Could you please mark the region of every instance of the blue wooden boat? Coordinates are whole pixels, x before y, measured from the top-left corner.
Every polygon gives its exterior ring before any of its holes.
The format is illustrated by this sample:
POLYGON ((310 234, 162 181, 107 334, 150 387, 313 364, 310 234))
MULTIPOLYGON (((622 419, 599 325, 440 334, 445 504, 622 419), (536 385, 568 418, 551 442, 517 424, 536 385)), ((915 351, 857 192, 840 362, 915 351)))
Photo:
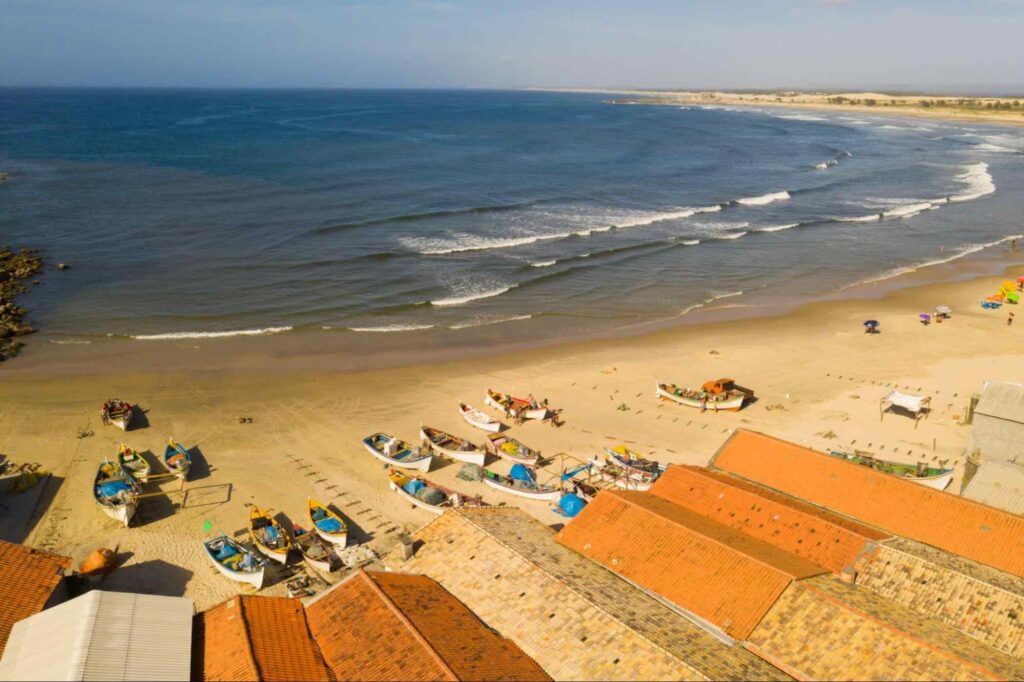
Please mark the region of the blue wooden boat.
POLYGON ((173 473, 177 478, 186 479, 192 463, 191 454, 182 445, 178 443, 171 437, 164 453, 164 462, 169 472, 173 473))

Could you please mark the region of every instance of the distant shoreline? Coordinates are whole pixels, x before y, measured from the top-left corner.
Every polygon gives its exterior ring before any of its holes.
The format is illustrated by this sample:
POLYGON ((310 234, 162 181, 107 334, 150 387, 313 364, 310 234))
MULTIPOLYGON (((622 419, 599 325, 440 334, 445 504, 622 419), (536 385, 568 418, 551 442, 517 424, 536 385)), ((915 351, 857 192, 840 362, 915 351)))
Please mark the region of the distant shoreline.
POLYGON ((891 95, 883 93, 864 92, 833 93, 788 91, 784 93, 697 91, 591 89, 585 88, 525 88, 530 91, 617 95, 632 98, 627 100, 615 100, 615 104, 769 107, 784 109, 805 109, 834 112, 916 117, 959 122, 967 122, 1017 126, 1024 126, 1024 97, 976 97, 941 95, 891 95), (991 103, 992 109, 984 108, 991 103))

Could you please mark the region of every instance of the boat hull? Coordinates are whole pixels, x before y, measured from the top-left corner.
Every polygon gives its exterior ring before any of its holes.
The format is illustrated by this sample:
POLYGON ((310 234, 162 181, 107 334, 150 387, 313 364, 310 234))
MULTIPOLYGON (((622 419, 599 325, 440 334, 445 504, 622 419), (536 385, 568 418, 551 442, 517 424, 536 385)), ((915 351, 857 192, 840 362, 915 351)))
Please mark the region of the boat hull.
POLYGON ((265 570, 263 566, 258 571, 252 572, 245 572, 233 571, 218 561, 212 554, 209 547, 205 547, 207 555, 213 564, 222 575, 234 581, 250 585, 257 590, 261 589, 263 585, 265 570))
POLYGON ((107 505, 97 502, 97 504, 106 515, 122 524, 124 527, 128 527, 137 510, 137 505, 135 502, 115 506, 107 505))
POLYGON ((678 396, 664 389, 659 384, 656 388, 656 395, 662 399, 674 402, 678 404, 699 409, 703 411, 740 411, 747 397, 742 395, 732 397, 726 400, 719 401, 709 400, 704 400, 697 398, 690 398, 683 396, 678 396))
POLYGON ((433 442, 425 430, 421 430, 420 435, 422 439, 431 443, 431 446, 435 451, 455 460, 474 464, 478 466, 484 466, 486 459, 486 453, 482 450, 474 446, 474 450, 465 451, 446 447, 433 442))
MULTIPOLYGON (((526 409, 521 411, 520 415, 523 419, 534 420, 546 420, 550 411, 546 408, 538 408, 536 409, 526 409)), ((512 408, 508 408, 497 400, 493 398, 488 394, 485 394, 484 402, 488 405, 508 416, 512 417, 512 408)))
POLYGON ((601 478, 612 483, 616 488, 635 491, 647 491, 653 486, 653 481, 645 481, 639 480, 630 476, 618 475, 602 470, 598 472, 601 478))
POLYGON ((415 506, 428 511, 434 514, 440 515, 444 513, 446 507, 441 507, 428 504, 412 495, 392 481, 389 481, 390 488, 407 501, 415 506))
POLYGON ((399 468, 424 472, 429 472, 433 456, 429 455, 420 459, 411 461, 394 459, 388 456, 365 441, 363 443, 365 449, 376 458, 381 461, 399 468))
POLYGON ((921 485, 940 491, 944 491, 949 485, 953 478, 954 471, 934 476, 910 478, 909 480, 921 485))
POLYGON ((562 494, 561 490, 556 489, 539 491, 535 490, 516 488, 504 485, 492 479, 486 477, 482 479, 485 484, 499 491, 519 496, 528 499, 544 501, 557 501, 561 498, 562 494))

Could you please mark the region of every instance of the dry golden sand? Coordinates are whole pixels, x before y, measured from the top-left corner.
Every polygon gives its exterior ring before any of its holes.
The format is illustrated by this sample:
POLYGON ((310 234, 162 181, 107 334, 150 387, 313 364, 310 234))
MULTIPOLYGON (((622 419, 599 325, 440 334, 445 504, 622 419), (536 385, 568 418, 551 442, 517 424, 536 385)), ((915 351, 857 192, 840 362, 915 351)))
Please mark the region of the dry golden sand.
MULTIPOLYGON (((548 455, 565 452, 582 461, 600 452, 603 446, 623 442, 664 462, 704 464, 734 428, 752 428, 815 447, 855 446, 895 460, 956 463, 959 477, 968 431, 954 419, 986 378, 1024 381, 1024 319, 1007 328, 1006 311, 984 312, 977 303, 1007 277, 983 278, 903 289, 878 300, 849 300, 812 304, 780 317, 717 322, 666 330, 636 338, 582 342, 469 360, 416 365, 359 373, 326 371, 321 356, 308 357, 305 367, 293 357, 282 370, 269 356, 264 371, 161 371, 158 363, 148 372, 57 373, 26 358, 0 370, 0 450, 16 461, 40 461, 62 481, 52 501, 30 529, 25 543, 67 553, 98 544, 115 545, 128 561, 105 581, 105 588, 190 596, 203 609, 240 591, 240 587, 217 574, 200 550, 204 518, 230 534, 245 528, 246 503, 255 502, 301 521, 307 495, 333 502, 381 550, 393 544, 400 531, 426 523, 433 515, 402 502, 387 488, 384 467, 362 449, 360 438, 378 429, 414 440, 422 422, 482 440, 456 413, 460 399, 482 407, 482 393, 488 386, 550 399, 552 406, 564 408, 564 428, 529 423, 511 433, 548 455), (144 501, 139 526, 123 530, 94 507, 89 488, 98 462, 114 455, 118 440, 159 455, 169 435, 202 452, 183 509, 179 493, 144 501), (726 375, 757 391, 758 401, 740 413, 706 414, 654 400, 654 383, 659 379, 691 384, 726 375), (891 386, 933 396, 933 413, 916 427, 912 419, 890 413, 880 422, 878 400, 891 386), (98 409, 103 399, 115 395, 141 404, 149 425, 125 434, 99 424, 98 409), (922 328, 916 315, 941 303, 954 307, 954 319, 922 328), (864 335, 861 322, 869 317, 882 321, 882 334, 864 335), (75 434, 84 427, 96 434, 80 440, 75 434), (236 423, 242 415, 252 417, 252 424, 236 423)), ((518 504, 550 524, 565 520, 550 511, 553 504, 522 501, 455 478, 458 463, 437 467, 428 477, 494 503, 518 504)), ((223 354, 225 346, 213 341, 194 344, 195 357, 223 354)), ((270 339, 245 339, 250 348, 262 348, 270 339)), ((72 346, 47 349, 47 353, 73 353, 72 346)), ((1015 265, 1008 276, 1024 273, 1015 265)))

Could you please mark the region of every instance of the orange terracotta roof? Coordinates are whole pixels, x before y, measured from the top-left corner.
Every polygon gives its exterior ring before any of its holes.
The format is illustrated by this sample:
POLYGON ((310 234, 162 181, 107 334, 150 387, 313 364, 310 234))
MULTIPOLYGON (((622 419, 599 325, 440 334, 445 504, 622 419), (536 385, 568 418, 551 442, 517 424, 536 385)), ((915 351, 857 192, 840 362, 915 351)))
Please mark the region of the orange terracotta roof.
POLYGON ((302 605, 298 600, 280 597, 239 596, 196 616, 194 659, 196 671, 202 680, 328 680, 332 679, 315 642, 311 638, 302 605))
POLYGON ((621 491, 604 491, 557 534, 559 542, 597 561, 616 573, 718 626, 733 637, 745 638, 792 580, 827 573, 826 569, 649 493, 621 491))
POLYGON ((464 605, 434 580, 425 576, 390 573, 369 573, 361 571, 333 589, 309 601, 306 608, 311 630, 334 674, 340 680, 551 680, 542 668, 515 645, 486 626, 464 605))
POLYGON ((728 475, 692 466, 670 466, 649 491, 655 495, 838 573, 844 568, 852 565, 867 543, 891 537, 889 533, 857 523, 791 497, 728 475))
POLYGON ((898 534, 971 559, 1018 576, 1024 576, 1024 552, 1007 550, 1024 545, 1024 518, 949 493, 941 492, 755 432, 738 431, 722 447, 713 461, 713 466, 898 534))
POLYGON ((0 541, 0 656, 2 654, 12 628, 15 623, 41 611, 62 579, 64 570, 72 564, 70 558, 34 549, 26 546, 0 541))

